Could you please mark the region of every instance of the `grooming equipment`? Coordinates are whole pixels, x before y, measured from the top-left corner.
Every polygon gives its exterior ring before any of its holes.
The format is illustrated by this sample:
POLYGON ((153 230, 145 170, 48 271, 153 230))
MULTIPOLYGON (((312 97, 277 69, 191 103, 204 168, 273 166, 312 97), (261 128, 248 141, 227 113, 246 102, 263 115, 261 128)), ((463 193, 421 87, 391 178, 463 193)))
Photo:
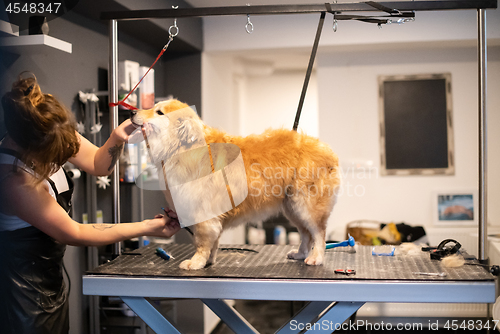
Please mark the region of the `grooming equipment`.
POLYGON ((440 260, 445 257, 459 252, 461 245, 458 241, 451 239, 445 239, 439 244, 437 248, 427 247, 423 247, 422 250, 425 251, 430 251, 430 258, 434 260, 440 260))
POLYGON ((326 244, 326 249, 329 249, 339 247, 345 247, 349 246, 352 247, 355 245, 355 241, 353 237, 349 235, 348 234, 348 239, 344 241, 337 243, 330 243, 326 244))
POLYGON ((353 269, 337 269, 333 272, 335 272, 335 274, 342 274, 347 276, 351 275, 355 275, 356 273, 357 272, 353 269))
POLYGON ((175 259, 174 258, 173 256, 172 256, 163 249, 159 247, 157 248, 156 249, 156 254, 165 260, 175 259))

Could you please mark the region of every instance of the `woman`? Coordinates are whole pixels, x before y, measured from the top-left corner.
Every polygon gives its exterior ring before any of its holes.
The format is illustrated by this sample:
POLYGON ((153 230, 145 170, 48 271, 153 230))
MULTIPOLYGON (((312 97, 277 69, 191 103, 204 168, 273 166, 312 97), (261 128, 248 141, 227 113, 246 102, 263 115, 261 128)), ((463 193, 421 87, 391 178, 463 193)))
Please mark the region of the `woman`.
POLYGON ((51 333, 67 333, 69 329, 67 298, 62 272, 62 261, 66 245, 97 246, 104 245, 143 235, 147 236, 170 237, 180 229, 178 222, 159 214, 153 219, 135 223, 119 224, 79 224, 68 215, 71 201, 72 183, 61 167, 67 160, 91 175, 107 175, 111 173, 127 139, 134 128, 130 121, 126 121, 114 130, 105 144, 99 149, 77 133, 72 115, 59 101, 49 94, 42 93, 36 78, 19 78, 2 99, 7 134, 0 144, 0 333, 51 333))

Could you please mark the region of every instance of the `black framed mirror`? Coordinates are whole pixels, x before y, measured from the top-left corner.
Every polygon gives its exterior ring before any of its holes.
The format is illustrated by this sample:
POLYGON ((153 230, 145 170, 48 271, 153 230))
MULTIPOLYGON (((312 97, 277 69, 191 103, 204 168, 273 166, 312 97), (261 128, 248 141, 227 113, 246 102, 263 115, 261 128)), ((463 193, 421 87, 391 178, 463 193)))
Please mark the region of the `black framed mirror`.
POLYGON ((421 174, 425 175, 442 174, 454 174, 453 128, 452 115, 451 74, 431 74, 409 75, 379 76, 379 107, 380 129, 381 175, 406 175, 421 174))

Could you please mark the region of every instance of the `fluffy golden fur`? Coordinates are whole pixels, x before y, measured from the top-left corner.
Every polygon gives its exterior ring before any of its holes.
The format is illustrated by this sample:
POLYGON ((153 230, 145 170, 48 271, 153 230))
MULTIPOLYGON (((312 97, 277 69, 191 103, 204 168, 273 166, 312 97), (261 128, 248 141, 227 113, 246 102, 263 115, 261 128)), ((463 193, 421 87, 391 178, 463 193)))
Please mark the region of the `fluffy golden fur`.
MULTIPOLYGON (((301 243, 298 249, 290 252, 287 258, 302 260, 308 265, 319 265, 323 262, 325 246, 325 234, 327 221, 335 203, 340 180, 338 158, 327 145, 312 137, 290 130, 279 129, 266 131, 259 135, 251 135, 246 137, 232 136, 220 130, 207 126, 197 117, 190 116, 173 124, 166 124, 167 129, 156 131, 150 130, 149 136, 150 154, 155 163, 169 171, 175 170, 179 174, 189 174, 192 165, 200 163, 194 159, 181 167, 168 158, 182 152, 196 141, 196 133, 201 131, 207 144, 218 143, 227 143, 236 145, 240 148, 244 163, 248 190, 248 195, 244 201, 231 210, 212 219, 193 225, 195 254, 192 258, 181 263, 180 268, 193 270, 203 268, 208 263, 215 263, 219 240, 222 231, 241 223, 264 220, 281 213, 297 228, 301 236, 301 243), (177 132, 177 140, 173 134, 177 132)), ((149 123, 167 113, 189 107, 176 99, 157 103, 152 109, 135 111, 131 118, 134 124, 147 128, 149 123)), ((212 168, 225 165, 228 159, 225 154, 220 154, 214 159, 212 168)), ((169 205, 174 211, 172 199, 167 188, 166 198, 169 205)), ((205 190, 192 188, 193 196, 205 190)), ((168 183, 176 182, 168 178, 168 183)))

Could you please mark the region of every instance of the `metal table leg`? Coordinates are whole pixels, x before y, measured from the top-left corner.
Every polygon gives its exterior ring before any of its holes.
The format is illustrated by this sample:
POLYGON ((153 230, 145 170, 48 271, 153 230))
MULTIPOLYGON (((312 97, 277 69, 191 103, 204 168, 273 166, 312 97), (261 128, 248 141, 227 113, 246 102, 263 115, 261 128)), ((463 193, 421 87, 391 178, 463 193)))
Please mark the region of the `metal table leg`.
POLYGON ((310 302, 306 305, 275 333, 278 334, 292 334, 299 333, 302 331, 299 327, 298 324, 314 323, 320 314, 334 302, 328 301, 317 301, 315 302, 310 302))
POLYGON ((240 314, 231 306, 227 304, 224 300, 216 299, 202 299, 202 302, 210 308, 230 329, 236 333, 241 334, 258 334, 258 331, 240 314))
POLYGON ((159 312, 143 297, 128 297, 122 296, 121 299, 157 334, 181 334, 169 321, 165 319, 163 315, 159 312))
POLYGON ((336 329, 362 306, 364 305, 364 302, 337 302, 332 306, 322 315, 319 318, 316 322, 316 324, 320 324, 320 326, 313 327, 312 329, 304 332, 308 334, 317 333, 325 333, 326 326, 329 330, 333 331, 336 329))

